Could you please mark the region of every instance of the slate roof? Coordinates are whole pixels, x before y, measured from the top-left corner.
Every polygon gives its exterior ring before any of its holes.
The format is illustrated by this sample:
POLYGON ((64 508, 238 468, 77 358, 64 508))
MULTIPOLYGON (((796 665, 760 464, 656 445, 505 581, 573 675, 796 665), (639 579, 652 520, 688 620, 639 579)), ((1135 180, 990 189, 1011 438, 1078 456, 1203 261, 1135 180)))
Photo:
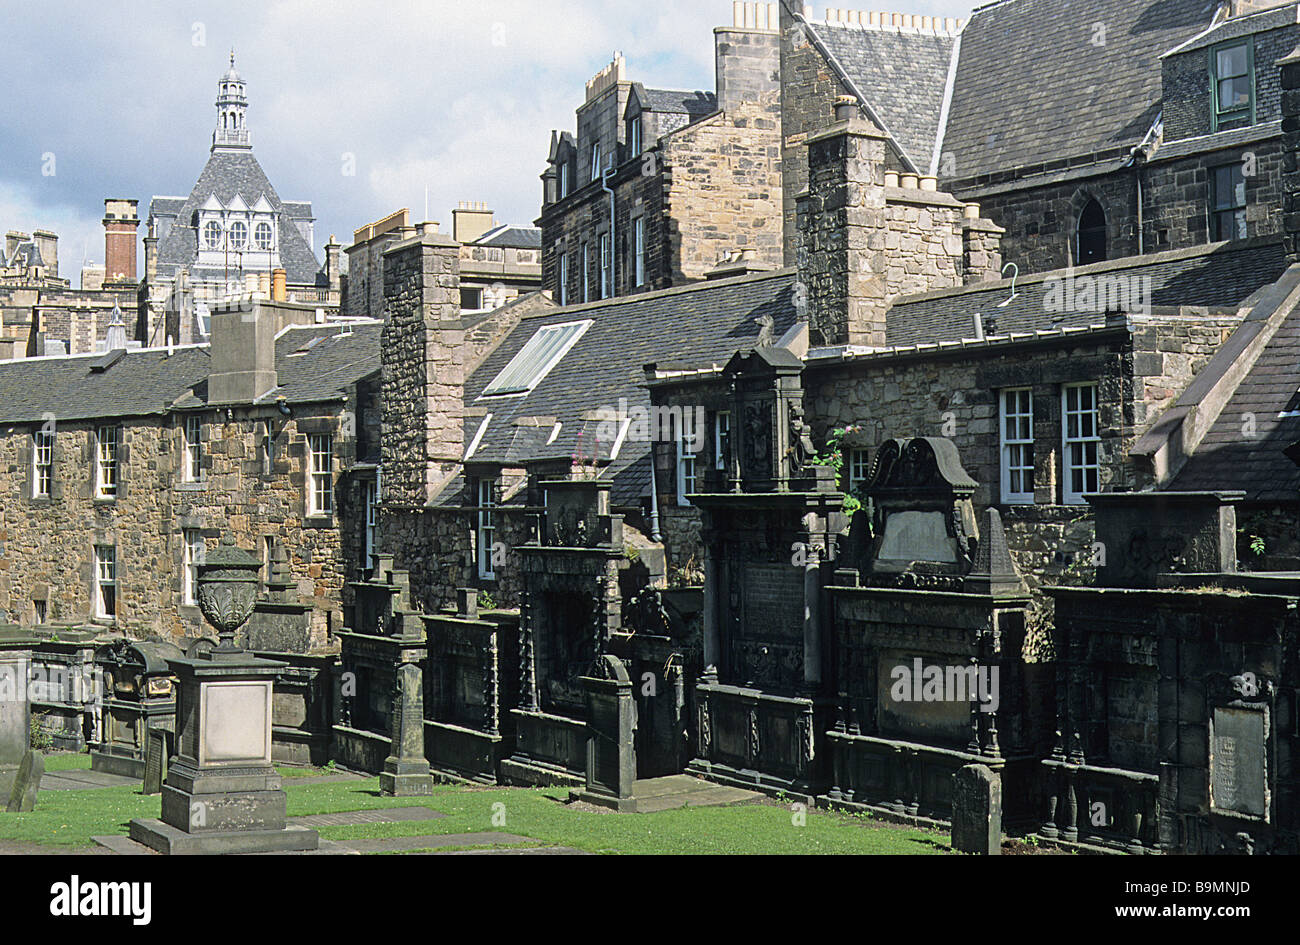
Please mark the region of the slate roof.
POLYGON ((1221 490, 1244 490, 1248 501, 1294 503, 1300 496, 1300 468, 1283 452, 1300 438, 1300 308, 1290 311, 1230 397, 1204 438, 1167 488, 1182 491, 1221 490))
POLYGON ((718 110, 716 93, 701 91, 667 90, 661 89, 645 88, 645 97, 641 99, 642 110, 660 113, 672 113, 685 114, 695 117, 707 115, 718 110))
MULTIPOLYGON (((1059 298, 1067 300, 1066 269, 1018 278, 1015 298, 1006 306, 998 307, 1012 295, 1010 279, 953 290, 945 290, 900 298, 887 312, 886 341, 888 346, 955 341, 974 337, 974 313, 984 316, 986 334, 1003 334, 1089 326, 1104 321, 1105 312, 1084 303, 1072 311, 1049 311, 1046 303, 1054 286, 1059 286, 1059 298)), ((1086 287, 1082 280, 1091 277, 1095 288, 1101 278, 1150 279, 1150 306, 1197 306, 1234 309, 1257 291, 1277 280, 1287 267, 1283 245, 1278 240, 1260 239, 1215 244, 1094 264, 1074 269, 1074 299, 1079 300, 1086 287)))
MULTIPOLYGON (((492 419, 470 462, 520 466, 528 460, 570 459, 578 449, 590 458, 600 423, 593 413, 604 406, 616 410, 623 397, 629 409, 650 405, 643 369, 644 364, 672 362, 688 351, 693 361, 724 363, 736 350, 753 344, 762 329, 757 319, 770 316, 777 339, 797 321, 793 297, 796 272, 784 270, 642 294, 614 300, 558 308, 525 318, 466 380, 466 410, 492 413, 492 419), (593 324, 542 381, 526 396, 479 398, 480 393, 542 326, 589 319, 593 324), (545 443, 554 430, 550 417, 561 422, 561 431, 552 444, 545 443), (541 418, 526 426, 514 423, 522 418, 541 418)), ((612 500, 619 505, 636 505, 649 488, 648 443, 627 441, 602 477, 612 480, 612 500)), ((465 442, 468 449, 483 419, 472 414, 465 417, 465 442)), ((460 500, 456 481, 444 489, 438 504, 454 504, 460 500)), ((602 444, 601 456, 607 459, 611 443, 602 444)))
POLYGON ((6 266, 13 267, 29 268, 44 265, 38 246, 34 241, 28 241, 17 244, 11 257, 6 262, 3 252, 0 250, 0 267, 6 266))
POLYGON ((957 179, 1140 142, 1160 109, 1162 54, 1208 28, 1218 4, 1201 0, 1003 0, 976 10, 961 34, 957 71, 941 152, 952 155, 957 179))
MULTIPOLYGON (((176 347, 170 357, 164 347, 128 351, 104 372, 91 369, 104 355, 45 357, 0 362, 0 423, 40 423, 52 412, 57 422, 164 414, 173 407, 202 407, 211 362, 208 344, 176 347)), ((339 337, 340 325, 334 324, 290 328, 275 341, 279 389, 263 400, 284 397, 289 404, 338 400, 350 385, 379 369, 380 322, 352 324, 350 334, 339 337), (288 356, 317 335, 325 338, 300 357, 288 356)))
POLYGON ((314 285, 322 266, 293 221, 310 215, 310 205, 302 203, 283 203, 250 149, 217 149, 212 152, 192 191, 179 208, 174 207, 174 198, 155 198, 151 205, 151 212, 175 213, 178 218, 159 245, 158 267, 161 275, 170 276, 181 266, 193 268, 198 255, 197 240, 192 224, 193 216, 213 194, 226 205, 238 194, 250 207, 263 195, 279 215, 279 256, 289 284, 314 285))
POLYGON ((955 40, 953 36, 908 30, 875 28, 841 23, 808 23, 809 31, 831 56, 917 169, 927 174, 932 161, 955 40))
POLYGON ((525 249, 539 249, 541 245, 541 229, 534 227, 503 224, 488 231, 479 238, 473 241, 473 245, 520 248, 525 249))

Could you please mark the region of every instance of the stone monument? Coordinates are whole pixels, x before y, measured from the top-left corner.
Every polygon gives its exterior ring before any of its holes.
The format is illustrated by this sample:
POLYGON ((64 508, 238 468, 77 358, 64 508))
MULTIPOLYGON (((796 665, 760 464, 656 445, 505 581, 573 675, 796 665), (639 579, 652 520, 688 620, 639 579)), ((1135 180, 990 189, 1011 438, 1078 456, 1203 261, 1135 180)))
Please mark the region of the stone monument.
POLYGON ((33 809, 44 767, 43 756, 30 748, 31 722, 31 704, 28 688, 34 639, 17 628, 2 628, 0 632, 0 799, 6 803, 8 812, 29 811, 33 809))
POLYGON ((271 759, 272 687, 283 664, 261 659, 236 645, 235 634, 253 612, 261 563, 257 557, 236 547, 229 534, 199 568, 198 602, 205 619, 218 631, 219 643, 208 653, 167 661, 178 680, 176 732, 178 753, 171 761, 162 791, 162 819, 134 819, 130 825, 130 838, 166 854, 280 852, 318 849, 319 837, 315 831, 286 825, 287 798, 271 759))
POLYGON ((1001 825, 1002 801, 1001 778, 990 767, 980 764, 972 764, 961 768, 952 775, 952 846, 955 851, 984 855, 1000 855, 1002 830, 1001 825))
POLYGON ((400 613, 394 638, 398 645, 390 722, 391 726, 392 749, 379 776, 382 794, 393 796, 415 796, 432 794, 433 784, 425 749, 423 694, 423 677, 419 664, 424 655, 425 634, 419 615, 411 613, 400 613))

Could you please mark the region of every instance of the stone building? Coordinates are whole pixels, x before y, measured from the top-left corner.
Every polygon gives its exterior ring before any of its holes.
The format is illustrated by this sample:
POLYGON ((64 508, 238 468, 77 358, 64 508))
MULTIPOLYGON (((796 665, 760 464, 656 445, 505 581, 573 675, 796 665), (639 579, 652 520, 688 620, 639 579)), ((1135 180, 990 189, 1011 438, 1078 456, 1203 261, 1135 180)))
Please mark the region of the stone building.
MULTIPOLYGON (((460 245, 460 306, 465 312, 484 313, 492 311, 537 291, 540 285, 540 232, 534 227, 497 223, 492 212, 483 203, 462 202, 453 212, 452 238, 460 245)), ((382 312, 384 292, 383 252, 392 244, 421 232, 437 232, 439 224, 433 221, 411 226, 408 210, 404 208, 355 231, 353 243, 344 250, 347 262, 341 305, 342 314, 364 315, 382 312)))
POLYGON ((378 368, 379 323, 317 324, 313 307, 258 303, 214 312, 212 343, 75 356, 37 357, 0 364, 5 543, 1 552, 0 606, 9 620, 26 625, 85 624, 137 638, 200 636, 204 629, 194 598, 195 567, 221 534, 231 532, 244 547, 260 549, 270 578, 272 551, 280 543, 288 556, 294 599, 309 604, 303 624, 270 649, 323 650, 339 620, 343 582, 364 565, 367 514, 358 476, 372 480, 378 421, 363 379, 378 368))
POLYGON ((965 24, 923 17, 833 10, 824 22, 788 0, 782 0, 782 116, 787 264, 794 247, 795 199, 803 183, 797 151, 836 95, 853 95, 863 113, 889 134, 889 161, 900 173, 937 176, 944 190, 967 202, 979 202, 988 217, 1006 229, 1002 256, 1023 271, 1040 271, 1203 243, 1280 234, 1283 194, 1278 187, 1282 151, 1277 60, 1293 48, 1300 36, 1295 3, 1102 0, 1082 15, 1064 0, 1030 3, 1006 0, 980 7, 965 24))
POLYGON ((130 237, 131 255, 126 258, 121 235, 134 215, 134 201, 108 198, 104 217, 106 252, 113 256, 115 267, 113 278, 88 278, 83 270, 80 288, 72 288, 71 280, 59 275, 58 234, 39 229, 30 234, 9 230, 0 254, 0 359, 31 357, 48 353, 91 353, 103 349, 116 309, 129 319, 135 311, 134 235, 130 237))
POLYGON ((217 125, 212 136, 209 158, 188 196, 155 196, 151 199, 144 245, 145 269, 140 284, 140 304, 134 335, 146 345, 199 342, 207 335, 207 318, 214 302, 253 297, 337 307, 340 289, 340 247, 330 238, 323 267, 314 250, 314 218, 310 202, 281 200, 253 153, 251 135, 246 118, 248 104, 245 82, 235 68, 233 51, 228 71, 218 80, 217 125))
POLYGON ((543 183, 541 217, 543 286, 559 304, 581 303, 676 286, 703 276, 739 255, 751 269, 771 269, 780 266, 780 136, 779 33, 773 4, 743 4, 734 27, 715 29, 716 90, 710 92, 649 89, 629 77, 621 54, 587 83, 584 103, 577 109, 576 134, 553 132, 543 183))

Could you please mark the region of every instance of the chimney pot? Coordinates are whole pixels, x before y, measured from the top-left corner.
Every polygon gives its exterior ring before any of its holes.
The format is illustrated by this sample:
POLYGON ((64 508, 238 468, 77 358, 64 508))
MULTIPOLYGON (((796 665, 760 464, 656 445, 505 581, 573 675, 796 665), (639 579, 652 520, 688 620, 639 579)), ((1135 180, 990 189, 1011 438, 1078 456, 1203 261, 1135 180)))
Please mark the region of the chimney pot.
POLYGON ((906 173, 901 175, 901 185, 903 189, 918 189, 918 175, 914 174, 906 173))
POLYGON ((834 116, 836 121, 850 121, 857 112, 857 100, 854 96, 848 95, 842 95, 837 97, 834 107, 834 116))

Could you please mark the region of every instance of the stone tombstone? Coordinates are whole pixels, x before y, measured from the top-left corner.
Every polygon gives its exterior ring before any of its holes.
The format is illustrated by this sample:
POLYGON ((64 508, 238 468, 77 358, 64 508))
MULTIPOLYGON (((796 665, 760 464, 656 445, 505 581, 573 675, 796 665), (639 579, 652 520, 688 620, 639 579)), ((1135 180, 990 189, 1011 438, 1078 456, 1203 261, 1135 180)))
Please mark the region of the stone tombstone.
POLYGON ((174 736, 172 732, 161 728, 150 728, 147 734, 145 764, 142 779, 142 793, 146 795, 160 794, 165 777, 168 758, 172 750, 174 736))
POLYGON ((31 812, 34 808, 44 771, 44 756, 40 751, 29 750, 23 755, 11 787, 7 805, 7 812, 31 812))
POLYGON ((1234 707, 1215 707, 1212 722, 1210 760, 1210 804, 1212 810, 1265 820, 1268 814, 1267 768, 1266 759, 1266 715, 1262 710, 1234 707))
POLYGON ((961 590, 963 577, 971 570, 978 536, 972 500, 977 485, 962 467, 956 446, 944 437, 917 437, 885 440, 875 455, 866 484, 860 490, 871 501, 871 537, 866 536, 866 514, 850 536, 852 555, 860 565, 864 564, 870 585, 961 590))
POLYGON ((1097 543, 1093 550, 1098 586, 1136 588, 1156 587, 1159 573, 1236 573, 1236 504, 1246 497, 1244 492, 1159 492, 1155 493, 1107 493, 1087 496, 1095 514, 1097 543))
POLYGON ((391 753, 385 760, 380 777, 381 793, 391 796, 419 796, 432 794, 433 789, 431 772, 425 751, 423 689, 423 674, 416 662, 422 655, 420 648, 424 641, 424 633, 420 626, 420 618, 414 614, 402 613, 400 638, 404 644, 398 655, 399 665, 395 672, 391 718, 391 753))
POLYGON ((235 644, 236 634, 254 610, 261 559, 236 547, 228 534, 199 568, 198 595, 202 615, 218 632, 218 644, 206 652, 167 661, 178 680, 176 718, 177 748, 162 786, 161 818, 141 818, 130 821, 130 837, 165 854, 247 853, 316 850, 320 841, 316 831, 287 824, 287 799, 281 777, 271 763, 273 685, 285 664, 258 658, 235 644))
POLYGON ((952 777, 952 820, 951 833, 953 850, 981 855, 1000 855, 1002 831, 1002 789, 1000 776, 986 765, 974 764, 962 767, 952 777))
POLYGON ((622 661, 610 654, 597 659, 594 675, 581 677, 587 695, 588 717, 588 732, 585 789, 578 794, 579 799, 625 812, 635 811, 634 785, 636 776, 635 741, 636 711, 630 678, 622 661))

